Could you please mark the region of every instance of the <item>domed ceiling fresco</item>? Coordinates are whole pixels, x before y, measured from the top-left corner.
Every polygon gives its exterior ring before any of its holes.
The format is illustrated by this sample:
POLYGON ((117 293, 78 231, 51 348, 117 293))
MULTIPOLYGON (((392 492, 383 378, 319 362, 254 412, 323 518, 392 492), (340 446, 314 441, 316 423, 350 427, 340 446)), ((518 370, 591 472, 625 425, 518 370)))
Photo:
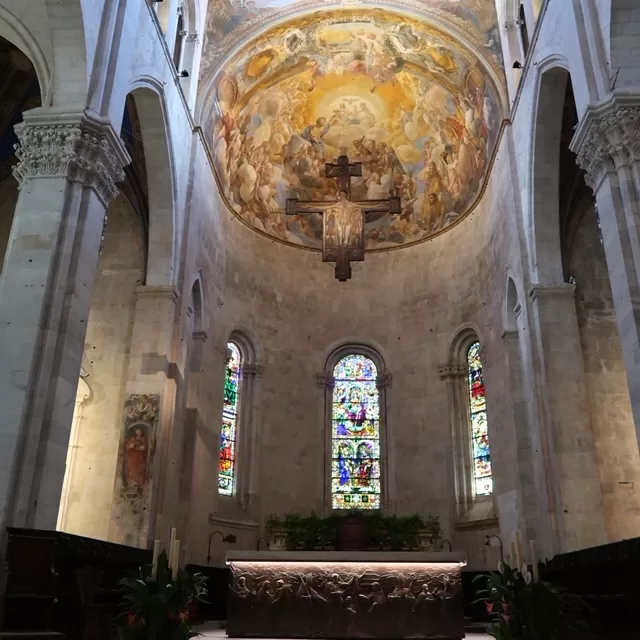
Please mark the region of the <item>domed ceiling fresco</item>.
MULTIPOLYGON (((243 222, 273 239, 311 249, 322 248, 322 217, 318 214, 284 215, 287 198, 330 201, 336 198, 336 181, 325 177, 324 165, 342 155, 362 163, 362 176, 352 180, 351 200, 386 199, 391 191, 401 196, 402 214, 393 216, 383 213, 368 216, 365 228, 366 250, 387 250, 419 242, 439 233, 470 211, 480 196, 501 125, 500 68, 490 51, 485 57, 450 30, 410 15, 384 9, 360 7, 323 10, 285 19, 238 48, 210 75, 208 109, 204 123, 214 159, 214 170, 225 202, 243 222)), ((298 3, 284 0, 255 0, 254 10, 298 3)))

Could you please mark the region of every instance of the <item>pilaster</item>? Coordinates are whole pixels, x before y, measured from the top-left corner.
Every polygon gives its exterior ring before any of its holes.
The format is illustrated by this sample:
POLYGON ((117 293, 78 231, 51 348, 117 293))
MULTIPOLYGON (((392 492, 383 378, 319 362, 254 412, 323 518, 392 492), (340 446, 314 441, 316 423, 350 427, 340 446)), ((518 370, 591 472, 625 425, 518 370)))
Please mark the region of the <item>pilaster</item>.
POLYGON ((542 424, 541 447, 545 471, 547 498, 555 536, 553 548, 545 551, 558 553, 601 544, 606 541, 602 496, 587 401, 583 359, 574 300, 575 287, 571 283, 545 286, 535 284, 529 291, 531 303, 539 372, 537 387, 538 414, 542 424))
POLYGON ((585 170, 587 182, 593 189, 596 199, 626 371, 638 442, 640 447, 640 94, 626 91, 614 91, 601 101, 588 107, 571 144, 572 150, 577 153, 577 162, 585 170))
POLYGON ((2 454, 0 464, 0 507, 4 514, 3 524, 54 529, 56 524, 89 310, 106 208, 118 192, 116 183, 124 178, 123 167, 129 160, 123 144, 108 121, 88 111, 70 112, 52 108, 39 108, 24 113, 24 122, 16 128, 20 143, 15 151, 20 161, 14 171, 20 191, 0 284, 0 349, 3 355, 0 367, 2 454))
POLYGON ((172 353, 172 336, 176 315, 176 305, 180 295, 173 285, 160 286, 140 286, 135 290, 136 304, 123 412, 122 432, 120 436, 121 452, 130 434, 131 424, 127 407, 142 396, 153 405, 156 419, 148 428, 148 449, 146 481, 137 493, 127 491, 122 474, 116 474, 109 535, 109 540, 135 546, 146 546, 149 538, 155 535, 156 527, 162 528, 157 537, 161 537, 176 523, 163 523, 164 494, 173 438, 174 414, 178 379, 181 375, 172 353))

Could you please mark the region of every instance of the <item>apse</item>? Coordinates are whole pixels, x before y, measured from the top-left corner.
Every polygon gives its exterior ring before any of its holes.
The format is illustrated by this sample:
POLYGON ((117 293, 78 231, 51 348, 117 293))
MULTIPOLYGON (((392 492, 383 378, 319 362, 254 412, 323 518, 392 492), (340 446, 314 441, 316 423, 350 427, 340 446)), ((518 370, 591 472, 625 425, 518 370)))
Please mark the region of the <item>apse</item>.
MULTIPOLYGON (((286 215, 286 200, 333 201, 337 198, 336 182, 325 175, 325 165, 343 156, 362 164, 362 175, 352 179, 350 200, 386 200, 391 193, 401 198, 401 215, 383 211, 367 215, 364 233, 365 251, 387 251, 413 245, 445 232, 472 212, 482 197, 501 130, 503 72, 500 61, 491 47, 470 37, 471 28, 452 21, 426 19, 413 14, 365 6, 354 8, 331 8, 296 15, 266 27, 258 36, 241 41, 225 59, 213 63, 202 116, 221 198, 232 213, 250 228, 278 242, 320 252, 323 246, 323 222, 320 213, 286 215)), ((299 3, 265 2, 264 11, 299 3)))

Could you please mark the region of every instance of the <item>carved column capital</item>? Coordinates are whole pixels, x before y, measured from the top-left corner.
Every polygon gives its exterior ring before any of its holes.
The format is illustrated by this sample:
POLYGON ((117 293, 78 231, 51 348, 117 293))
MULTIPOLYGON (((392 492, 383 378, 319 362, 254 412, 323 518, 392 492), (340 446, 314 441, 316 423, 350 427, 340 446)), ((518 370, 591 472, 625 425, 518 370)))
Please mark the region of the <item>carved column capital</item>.
POLYGON ((378 389, 381 389, 391 387, 392 383, 392 373, 384 373, 377 376, 376 383, 378 389))
POLYGON ((607 173, 640 160, 640 95, 613 92, 600 102, 589 106, 576 131, 569 148, 577 154, 576 163, 585 170, 587 184, 596 192, 607 173))
POLYGON ((252 378, 259 378, 262 376, 264 368, 261 364, 252 363, 248 363, 242 367, 242 372, 245 377, 252 378))
POLYGON ((458 365, 450 364, 446 364, 439 367, 439 375, 441 379, 458 378, 465 378, 468 372, 467 367, 458 365))
POLYGON ((21 188, 27 180, 39 178, 64 177, 73 182, 78 182, 94 189, 106 207, 120 193, 115 184, 124 180, 124 167, 131 161, 122 141, 111 126, 109 120, 87 111, 80 113, 71 113, 51 108, 38 108, 25 112, 23 122, 15 127, 19 142, 14 148, 19 161, 12 171, 21 188))
POLYGON ((325 372, 318 372, 316 375, 316 382, 318 387, 328 389, 333 389, 335 385, 335 381, 334 377, 330 374, 325 372))

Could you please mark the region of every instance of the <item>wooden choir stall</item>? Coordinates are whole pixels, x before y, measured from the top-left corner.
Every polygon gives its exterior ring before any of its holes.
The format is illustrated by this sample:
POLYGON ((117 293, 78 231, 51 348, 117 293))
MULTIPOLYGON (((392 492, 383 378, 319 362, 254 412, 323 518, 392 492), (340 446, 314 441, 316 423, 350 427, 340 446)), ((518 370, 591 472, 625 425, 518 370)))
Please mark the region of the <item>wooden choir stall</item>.
POLYGON ((466 564, 461 553, 306 551, 274 552, 239 551, 227 553, 227 563, 230 569, 230 586, 226 634, 231 637, 298 638, 434 638, 457 640, 465 637, 461 569, 466 564))

